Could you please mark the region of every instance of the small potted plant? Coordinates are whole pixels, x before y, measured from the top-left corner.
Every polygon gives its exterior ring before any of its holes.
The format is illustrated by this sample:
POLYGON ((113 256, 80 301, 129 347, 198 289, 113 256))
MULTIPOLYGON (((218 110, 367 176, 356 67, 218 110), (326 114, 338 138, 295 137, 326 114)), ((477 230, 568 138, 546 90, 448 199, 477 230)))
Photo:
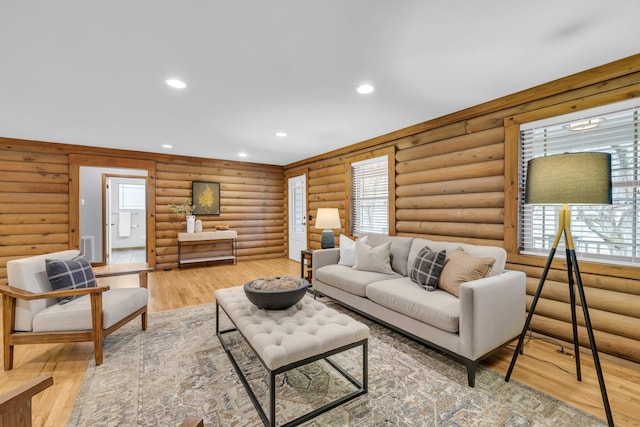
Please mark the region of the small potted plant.
POLYGON ((195 221, 196 217, 193 214, 196 206, 191 201, 187 199, 180 205, 175 204, 171 202, 168 206, 174 213, 181 214, 185 214, 187 223, 187 233, 193 233, 195 229, 195 221))

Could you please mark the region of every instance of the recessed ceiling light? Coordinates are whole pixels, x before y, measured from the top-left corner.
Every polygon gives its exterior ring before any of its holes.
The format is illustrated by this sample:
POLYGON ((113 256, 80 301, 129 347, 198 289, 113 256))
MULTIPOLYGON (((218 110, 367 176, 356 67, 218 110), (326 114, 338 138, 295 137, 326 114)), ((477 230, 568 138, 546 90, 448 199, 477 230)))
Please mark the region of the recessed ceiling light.
POLYGON ((170 149, 174 147, 173 146, 169 144, 162 144, 162 147, 166 149, 170 149))
POLYGON ((286 137, 287 135, 287 133, 285 132, 278 132, 277 131, 276 136, 281 137, 286 137))
POLYGON ((242 158, 245 158, 249 155, 245 152, 241 152, 237 155, 242 158))
POLYGON ((173 88, 182 89, 186 88, 186 84, 180 80, 174 79, 169 79, 165 80, 165 82, 167 85, 173 88))
POLYGON ((373 92, 374 92, 375 88, 372 85, 368 84, 363 84, 359 86, 358 85, 357 91, 358 93, 363 94, 369 94, 373 92))

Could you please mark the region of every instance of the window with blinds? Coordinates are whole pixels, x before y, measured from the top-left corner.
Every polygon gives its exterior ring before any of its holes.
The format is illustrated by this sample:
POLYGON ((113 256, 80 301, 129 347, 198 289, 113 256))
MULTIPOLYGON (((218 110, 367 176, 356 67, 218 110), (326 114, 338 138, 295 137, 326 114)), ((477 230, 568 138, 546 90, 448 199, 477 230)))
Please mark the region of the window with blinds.
POLYGON ((372 233, 389 234, 389 222, 388 189, 389 185, 388 168, 388 155, 351 163, 351 234, 356 235, 368 232, 372 233))
MULTIPOLYGON (((613 204, 602 206, 571 206, 571 228, 577 255, 581 258, 602 262, 640 264, 640 233, 638 226, 640 215, 640 161, 639 157, 640 117, 640 98, 526 124, 520 125, 519 206, 520 228, 519 241, 521 252, 548 255, 557 229, 558 211, 562 206, 524 205, 524 192, 528 161, 535 157, 572 152, 606 152, 612 155, 613 204)), ((557 253, 564 256, 564 243, 562 238, 557 253)))

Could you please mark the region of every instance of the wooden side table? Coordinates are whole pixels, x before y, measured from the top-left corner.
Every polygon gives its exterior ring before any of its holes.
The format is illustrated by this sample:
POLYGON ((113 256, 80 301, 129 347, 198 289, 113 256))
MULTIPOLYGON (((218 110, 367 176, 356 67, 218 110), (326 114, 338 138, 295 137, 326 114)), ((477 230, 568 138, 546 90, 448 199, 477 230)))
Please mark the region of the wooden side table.
POLYGON ((311 285, 312 281, 312 256, 313 250, 301 250, 301 278, 306 279, 311 285), (306 266, 306 275, 305 272, 305 264, 306 266))

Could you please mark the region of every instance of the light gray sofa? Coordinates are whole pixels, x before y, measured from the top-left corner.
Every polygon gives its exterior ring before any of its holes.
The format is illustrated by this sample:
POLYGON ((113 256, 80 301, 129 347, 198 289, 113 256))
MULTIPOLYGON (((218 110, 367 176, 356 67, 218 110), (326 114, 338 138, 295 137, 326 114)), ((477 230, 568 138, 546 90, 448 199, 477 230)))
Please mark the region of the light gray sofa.
POLYGON ((314 250, 312 257, 313 288, 315 292, 326 296, 349 308, 447 354, 463 362, 467 368, 469 386, 474 387, 477 362, 492 352, 508 343, 521 333, 526 315, 526 277, 524 273, 515 271, 505 271, 506 253, 503 248, 447 242, 439 242, 416 238, 369 234, 368 241, 369 246, 378 246, 390 241, 392 274, 357 270, 352 267, 338 264, 340 257, 340 248, 314 250), (472 257, 490 257, 496 260, 486 278, 464 283, 460 286, 459 298, 440 289, 429 291, 411 280, 409 275, 417 254, 425 245, 436 251, 446 250, 448 259, 450 252, 460 247, 472 257))

